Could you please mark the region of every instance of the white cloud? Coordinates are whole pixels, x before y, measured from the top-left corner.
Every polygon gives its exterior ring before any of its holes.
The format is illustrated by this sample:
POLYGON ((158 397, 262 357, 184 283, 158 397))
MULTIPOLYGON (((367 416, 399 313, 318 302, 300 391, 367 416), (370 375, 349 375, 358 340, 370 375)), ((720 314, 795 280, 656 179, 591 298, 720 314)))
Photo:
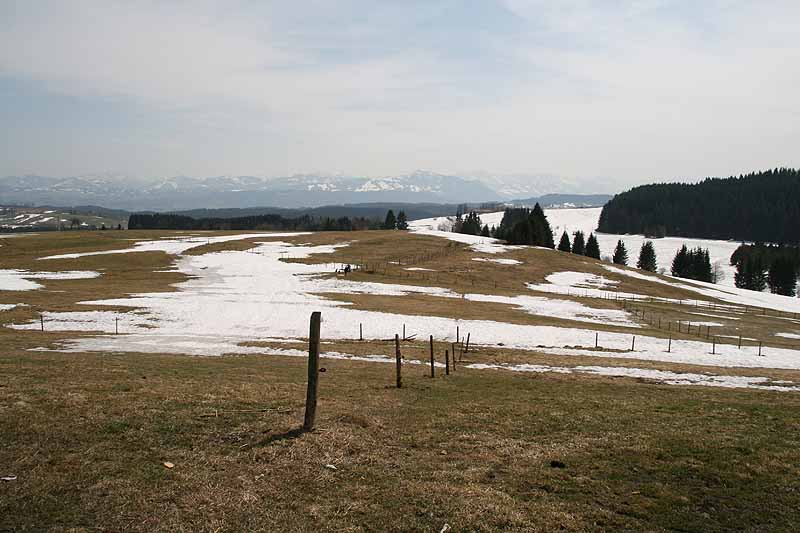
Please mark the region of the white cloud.
MULTIPOLYGON (((778 165, 800 166, 798 155, 800 106, 794 93, 800 81, 800 45, 795 36, 800 19, 799 3, 718 1, 699 4, 658 0, 615 3, 506 0, 493 7, 488 2, 479 9, 450 1, 394 4, 353 2, 267 3, 36 2, 6 7, 4 31, 0 32, 0 73, 7 78, 30 80, 49 91, 136 107, 147 132, 119 129, 106 140, 87 133, 72 140, 80 163, 55 150, 41 165, 58 173, 94 171, 93 160, 135 173, 196 174, 303 172, 314 168, 380 175, 419 167, 456 172, 479 168, 502 172, 546 171, 575 176, 607 175, 634 181, 734 173, 778 165)), ((17 160, 9 149, 8 170, 30 172, 30 160, 17 160)))

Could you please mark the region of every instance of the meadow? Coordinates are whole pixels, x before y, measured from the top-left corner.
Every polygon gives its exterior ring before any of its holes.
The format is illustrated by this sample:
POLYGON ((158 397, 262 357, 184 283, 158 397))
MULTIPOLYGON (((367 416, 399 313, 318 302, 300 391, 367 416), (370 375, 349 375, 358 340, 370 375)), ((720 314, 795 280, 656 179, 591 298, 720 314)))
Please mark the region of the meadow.
POLYGON ((427 530, 646 530, 651 531, 792 530, 798 503, 798 425, 795 414, 800 396, 800 345, 791 337, 800 327, 789 304, 779 299, 773 308, 745 303, 742 296, 671 278, 608 269, 605 263, 548 250, 506 247, 488 240, 461 243, 436 235, 386 231, 281 235, 115 231, 54 233, 0 240, 0 428, 0 476, 16 476, 0 484, 0 530, 427 530), (302 433, 309 311, 322 310, 323 366, 316 430, 302 433), (394 387, 394 338, 405 326, 403 388, 394 387), (455 369, 444 375, 445 349, 459 353, 455 369), (435 378, 429 377, 429 335, 434 337, 435 378), (663 327, 678 322, 695 324, 695 332, 663 327), (712 323, 713 349, 701 323, 712 323))

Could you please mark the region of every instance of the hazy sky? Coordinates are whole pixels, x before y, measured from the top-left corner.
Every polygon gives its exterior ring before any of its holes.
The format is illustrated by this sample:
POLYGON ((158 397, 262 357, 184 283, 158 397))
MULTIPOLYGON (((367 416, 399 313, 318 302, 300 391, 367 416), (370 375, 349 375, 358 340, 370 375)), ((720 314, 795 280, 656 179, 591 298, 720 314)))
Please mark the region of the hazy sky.
POLYGON ((402 0, 224 1, 0 1, 0 175, 36 173, 59 176, 113 171, 139 177, 179 175, 208 176, 223 174, 278 175, 307 172, 385 175, 421 168, 450 173, 550 173, 572 177, 610 176, 632 183, 658 179, 722 175, 777 166, 800 166, 800 1, 668 1, 402 0))

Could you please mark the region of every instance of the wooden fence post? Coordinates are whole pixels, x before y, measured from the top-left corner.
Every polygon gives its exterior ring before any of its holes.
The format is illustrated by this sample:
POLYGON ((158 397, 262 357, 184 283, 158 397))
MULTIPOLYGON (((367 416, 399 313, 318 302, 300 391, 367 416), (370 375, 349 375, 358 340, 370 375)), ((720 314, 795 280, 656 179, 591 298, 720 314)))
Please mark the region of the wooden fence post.
POLYGON ((435 378, 435 374, 434 353, 434 344, 433 337, 434 336, 430 335, 430 360, 431 374, 431 378, 435 378))
POLYGON ((669 335, 668 348, 668 353, 671 353, 671 334, 669 335))
POLYGON ((716 335, 712 340, 712 354, 715 355, 716 339, 716 335))
POLYGON ((363 325, 361 322, 359 325, 359 340, 362 341, 363 341, 363 325))
POLYGON ((450 375, 450 364, 449 351, 445 349, 445 362, 446 364, 445 369, 446 375, 450 375))
POLYGON ((309 343, 308 372, 308 378, 305 415, 303 429, 305 431, 311 431, 314 426, 316 412, 318 388, 319 368, 320 329, 321 319, 321 312, 312 312, 310 320, 309 343))
POLYGON ((635 334, 632 338, 631 351, 634 351, 635 349, 635 341, 636 337, 635 334))
POLYGON ((758 355, 761 356, 762 356, 762 341, 759 341, 759 346, 758 355))
POLYGON ((401 378, 402 365, 399 336, 397 333, 395 336, 396 358, 396 384, 397 388, 402 388, 402 376, 401 378))
POLYGON ((596 331, 595 346, 596 350, 598 348, 599 338, 599 333, 597 332, 596 331))
POLYGON ((454 343, 451 345, 452 349, 452 369, 455 373, 456 367, 456 344, 454 343))
POLYGON ((466 349, 465 347, 464 353, 468 353, 469 348, 470 338, 471 333, 468 332, 466 344, 466 349))
POLYGON ((43 314, 40 314, 41 331, 44 332, 44 327, 43 314))
POLYGON ((119 334, 118 327, 118 317, 115 317, 115 335, 117 335, 119 334))
POLYGON ((738 348, 741 349, 741 344, 742 338, 741 334, 739 334, 738 339, 738 348))

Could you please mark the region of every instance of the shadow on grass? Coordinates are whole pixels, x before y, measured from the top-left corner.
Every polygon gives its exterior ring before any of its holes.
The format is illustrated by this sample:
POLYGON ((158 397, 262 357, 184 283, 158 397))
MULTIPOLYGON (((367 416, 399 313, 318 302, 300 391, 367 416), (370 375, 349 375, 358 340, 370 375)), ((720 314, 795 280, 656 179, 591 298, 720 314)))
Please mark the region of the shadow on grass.
POLYGON ((301 436, 305 433, 309 432, 314 430, 306 431, 302 426, 282 433, 268 436, 259 443, 260 446, 266 446, 278 442, 295 439, 301 436))

